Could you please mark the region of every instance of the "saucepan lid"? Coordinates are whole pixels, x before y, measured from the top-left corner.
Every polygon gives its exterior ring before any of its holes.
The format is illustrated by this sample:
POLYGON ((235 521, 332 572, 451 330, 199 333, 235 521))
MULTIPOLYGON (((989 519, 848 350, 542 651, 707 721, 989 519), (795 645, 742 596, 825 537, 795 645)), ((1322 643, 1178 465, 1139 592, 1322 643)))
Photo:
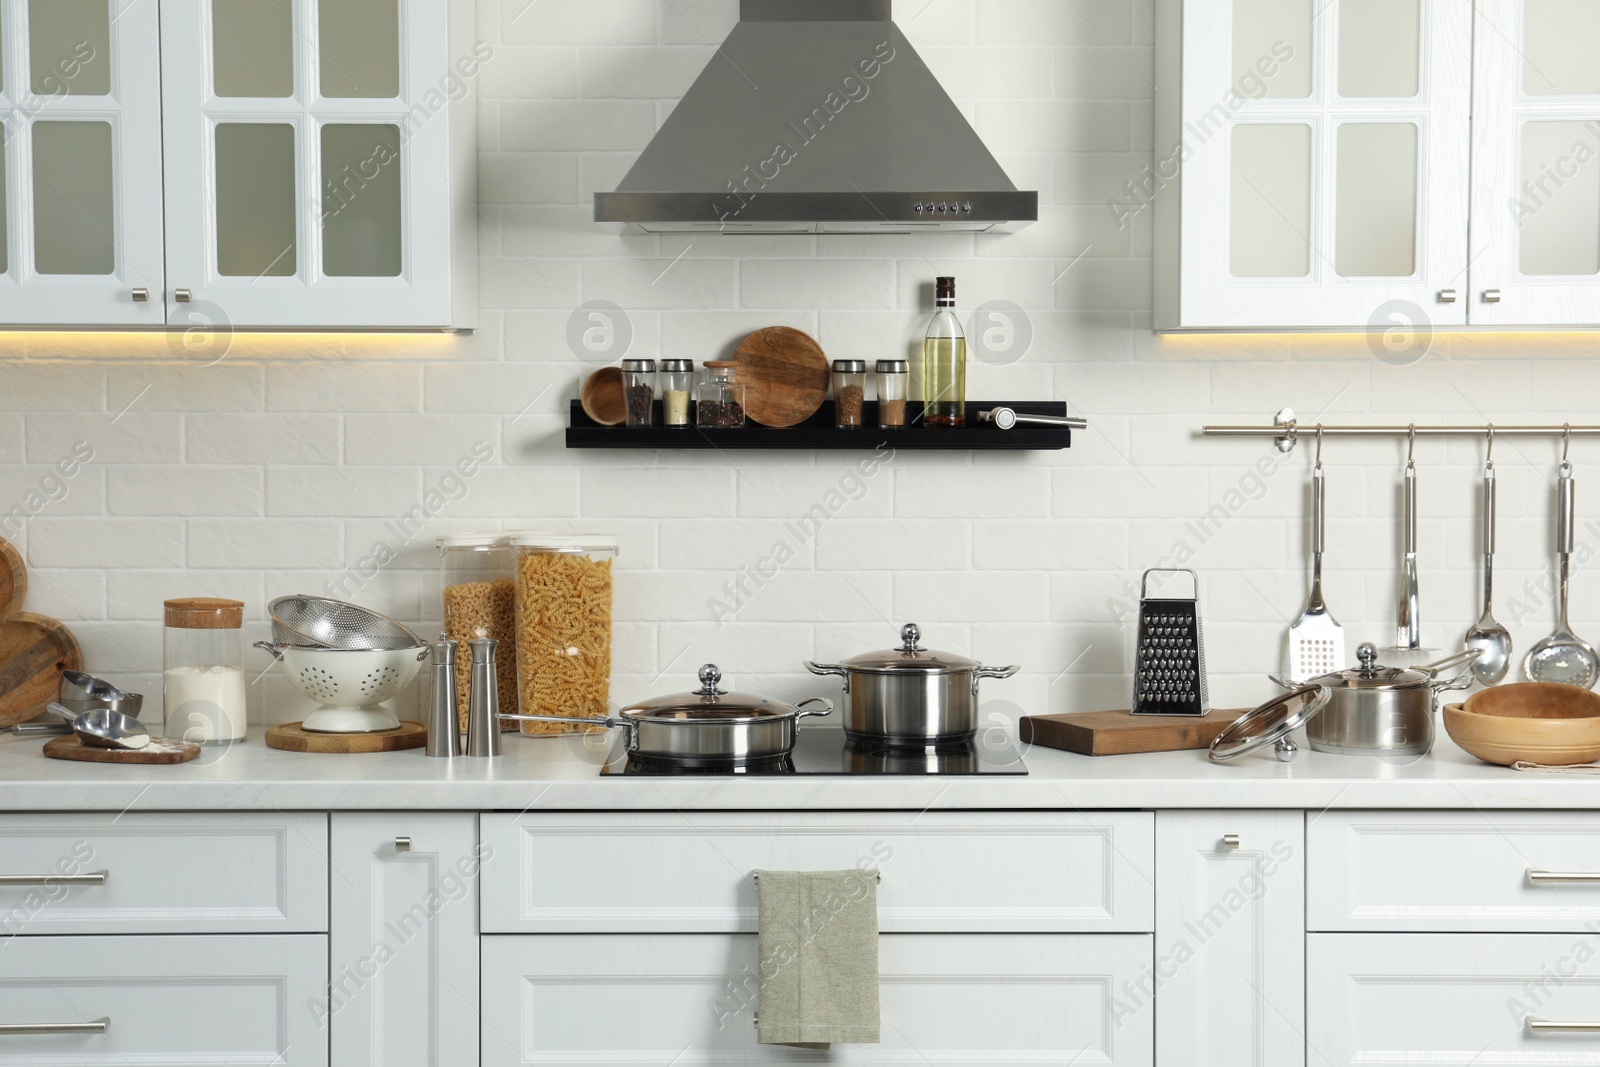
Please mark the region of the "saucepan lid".
POLYGON ((1286 739, 1295 730, 1307 723, 1325 708, 1331 699, 1332 693, 1328 686, 1313 682, 1303 685, 1284 695, 1265 702, 1230 724, 1211 744, 1209 755, 1213 762, 1226 762, 1286 739))
POLYGON ((901 628, 902 645, 898 648, 881 650, 855 656, 842 661, 841 666, 851 670, 882 673, 914 672, 928 674, 945 674, 967 672, 979 669, 981 665, 978 661, 946 652, 924 649, 919 645, 920 629, 916 624, 907 624, 901 628))
POLYGON ((721 672, 715 664, 706 664, 697 672, 702 688, 688 692, 671 694, 642 701, 623 709, 620 714, 629 718, 656 721, 675 721, 732 724, 774 720, 799 715, 799 710, 795 706, 746 693, 731 692, 720 689, 721 672))

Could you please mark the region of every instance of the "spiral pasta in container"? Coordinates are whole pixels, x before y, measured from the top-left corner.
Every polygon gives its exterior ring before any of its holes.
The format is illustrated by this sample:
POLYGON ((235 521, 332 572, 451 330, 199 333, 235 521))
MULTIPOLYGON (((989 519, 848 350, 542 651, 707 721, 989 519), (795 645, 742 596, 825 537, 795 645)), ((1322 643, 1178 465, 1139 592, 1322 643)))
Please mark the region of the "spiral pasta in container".
MULTIPOLYGON (((468 641, 481 638, 493 638, 500 642, 495 664, 501 711, 511 713, 518 712, 518 678, 516 664, 515 595, 516 553, 506 533, 477 535, 455 535, 439 537, 435 544, 442 561, 442 621, 444 636, 459 643, 456 659, 458 721, 463 732, 466 728, 472 655, 468 641)), ((503 722, 502 730, 514 730, 516 722, 503 722)))
MULTIPOLYGON (((511 537, 516 553, 515 601, 516 651, 520 705, 522 714, 587 717, 608 715, 611 673, 613 592, 613 564, 619 550, 617 539, 600 536, 567 536, 518 534, 511 537)), ((562 724, 521 723, 524 733, 536 734, 570 732, 562 724)))

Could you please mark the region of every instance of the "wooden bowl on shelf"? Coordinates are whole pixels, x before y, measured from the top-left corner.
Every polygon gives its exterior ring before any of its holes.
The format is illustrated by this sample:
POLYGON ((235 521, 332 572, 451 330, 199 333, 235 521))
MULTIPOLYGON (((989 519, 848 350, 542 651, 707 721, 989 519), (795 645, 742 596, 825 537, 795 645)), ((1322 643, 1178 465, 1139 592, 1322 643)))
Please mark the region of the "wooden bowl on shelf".
POLYGON ((581 388, 580 399, 583 410, 592 420, 603 426, 618 426, 626 420, 626 402, 622 372, 619 367, 607 367, 596 371, 588 377, 581 388))
POLYGON ((1550 683, 1527 682, 1500 686, 1473 694, 1465 703, 1445 706, 1444 728, 1458 746, 1485 762, 1503 765, 1524 762, 1563 766, 1600 760, 1600 694, 1573 686, 1550 683))

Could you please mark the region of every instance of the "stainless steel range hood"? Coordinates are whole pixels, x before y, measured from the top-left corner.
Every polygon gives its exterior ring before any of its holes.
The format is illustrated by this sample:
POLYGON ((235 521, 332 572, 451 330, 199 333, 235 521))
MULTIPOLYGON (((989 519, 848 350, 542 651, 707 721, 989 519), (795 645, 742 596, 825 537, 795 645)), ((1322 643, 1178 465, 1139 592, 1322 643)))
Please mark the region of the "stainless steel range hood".
POLYGON ((596 193, 595 219, 643 232, 802 233, 858 233, 934 231, 988 232, 1016 230, 1038 219, 1038 193, 1019 192, 891 18, 891 0, 741 0, 741 20, 614 193, 596 193))

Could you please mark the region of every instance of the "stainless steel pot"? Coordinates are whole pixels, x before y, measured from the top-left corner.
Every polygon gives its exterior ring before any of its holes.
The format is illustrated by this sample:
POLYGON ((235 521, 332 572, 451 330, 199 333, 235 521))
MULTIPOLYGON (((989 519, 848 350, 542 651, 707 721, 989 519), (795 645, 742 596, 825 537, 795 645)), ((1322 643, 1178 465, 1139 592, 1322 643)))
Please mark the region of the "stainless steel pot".
POLYGON ((1358 648, 1359 666, 1293 684, 1274 676, 1271 680, 1289 690, 1318 685, 1327 687, 1332 695, 1327 705, 1306 723, 1307 739, 1314 751, 1356 755, 1397 756, 1423 755, 1430 751, 1434 739, 1437 693, 1468 688, 1472 681, 1467 673, 1444 682, 1437 678, 1442 671, 1470 663, 1479 653, 1477 649, 1466 650, 1419 669, 1386 667, 1376 664, 1377 649, 1369 641, 1358 648))
POLYGON ((984 678, 1009 678, 1021 667, 984 667, 976 661, 943 652, 925 650, 918 645, 921 630, 913 623, 901 628, 902 647, 859 655, 838 664, 804 663, 808 670, 817 675, 836 675, 844 678, 844 731, 853 740, 897 744, 931 745, 969 740, 976 734, 979 681, 984 678))
POLYGON ((571 723, 623 728, 630 758, 669 765, 757 763, 776 762, 789 756, 795 744, 799 720, 809 716, 828 716, 833 710, 832 702, 816 697, 795 706, 743 693, 730 693, 718 688, 722 673, 714 664, 707 664, 697 673, 702 685, 699 690, 657 698, 622 709, 617 716, 586 718, 510 714, 499 716, 503 720, 571 723), (810 705, 820 705, 823 710, 810 710, 810 705))

